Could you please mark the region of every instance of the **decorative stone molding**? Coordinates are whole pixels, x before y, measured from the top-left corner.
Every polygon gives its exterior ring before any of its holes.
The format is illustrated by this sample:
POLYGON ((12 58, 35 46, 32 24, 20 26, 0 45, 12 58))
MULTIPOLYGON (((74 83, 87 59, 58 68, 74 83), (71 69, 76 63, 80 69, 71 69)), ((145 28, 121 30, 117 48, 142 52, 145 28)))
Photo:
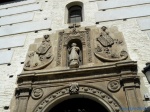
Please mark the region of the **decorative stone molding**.
POLYGON ((128 58, 128 53, 127 53, 125 44, 122 33, 117 31, 115 32, 111 30, 113 29, 109 28, 106 28, 108 27, 104 26, 102 27, 101 28, 101 29, 99 37, 98 36, 97 41, 98 43, 94 53, 97 58, 103 61, 110 62, 114 62, 124 60, 128 58))
POLYGON ((50 36, 48 35, 44 35, 43 41, 42 42, 38 48, 34 51, 32 51, 28 53, 26 61, 24 66, 24 70, 30 70, 28 71, 32 70, 35 70, 43 68, 48 65, 53 61, 53 56, 51 52, 52 47, 50 41, 50 36))
POLYGON ((40 88, 34 88, 32 91, 31 95, 33 99, 40 99, 43 95, 44 93, 42 89, 40 88))
POLYGON ((121 86, 119 81, 115 80, 111 81, 110 81, 107 86, 108 90, 110 90, 112 92, 116 92, 120 90, 121 86))
MULTIPOLYGON (((80 94, 78 95, 82 94, 91 95, 91 94, 95 96, 95 99, 97 96, 99 100, 100 99, 108 105, 110 106, 113 111, 114 112, 123 112, 121 108, 121 105, 110 95, 102 90, 99 89, 94 87, 85 86, 81 85, 83 86, 79 86, 79 92, 80 94)), ((42 101, 36 106, 34 111, 32 112, 40 112, 45 110, 48 105, 51 105, 51 102, 55 102, 53 101, 58 99, 58 101, 60 97, 62 98, 64 96, 70 96, 69 90, 70 92, 70 87, 66 87, 64 88, 63 88, 59 90, 58 90, 44 98, 44 100, 42 101)))

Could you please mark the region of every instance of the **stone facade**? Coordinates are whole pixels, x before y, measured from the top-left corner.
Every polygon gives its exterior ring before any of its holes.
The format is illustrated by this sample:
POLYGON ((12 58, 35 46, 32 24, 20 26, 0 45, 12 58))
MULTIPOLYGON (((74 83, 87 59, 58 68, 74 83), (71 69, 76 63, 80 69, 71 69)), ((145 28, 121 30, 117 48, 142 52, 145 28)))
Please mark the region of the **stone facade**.
MULTIPOLYGON (((150 60, 150 54, 149 50, 150 44, 148 33, 150 32, 148 27, 141 29, 139 21, 141 19, 150 19, 150 13, 145 15, 139 16, 135 18, 132 16, 117 20, 117 18, 112 21, 96 21, 96 17, 95 14, 100 13, 98 6, 96 1, 84 0, 78 0, 84 4, 84 9, 83 20, 80 24, 81 29, 85 31, 85 27, 88 28, 94 29, 98 28, 99 30, 103 26, 110 28, 115 27, 122 33, 127 49, 129 57, 124 60, 128 60, 125 64, 122 60, 118 62, 109 62, 110 65, 103 63, 95 56, 93 52, 97 46, 93 47, 99 41, 96 41, 97 35, 93 39, 91 36, 91 48, 92 62, 85 62, 81 67, 80 73, 86 73, 87 76, 82 76, 81 74, 76 74, 76 70, 71 70, 72 76, 69 75, 69 68, 66 63, 62 63, 61 68, 60 66, 56 67, 59 36, 59 32, 69 28, 69 24, 65 23, 66 15, 66 5, 71 2, 76 0, 49 0, 45 1, 41 0, 32 0, 32 2, 28 3, 24 1, 8 4, 0 6, 0 11, 6 12, 18 7, 24 7, 35 4, 40 4, 40 7, 32 10, 34 14, 33 20, 22 21, 23 23, 18 22, 14 22, 10 24, 3 24, 0 28, 1 35, 0 40, 6 38, 12 38, 15 36, 21 36, 23 33, 26 37, 24 44, 19 45, 20 47, 16 46, 19 44, 13 44, 13 46, 5 47, 0 48, 0 57, 3 51, 14 52, 5 64, 2 60, 8 57, 0 58, 0 71, 1 76, 0 83, 0 111, 2 112, 14 110, 17 108, 14 102, 17 97, 23 104, 27 104, 26 99, 31 95, 29 100, 29 104, 33 102, 32 99, 38 100, 46 102, 49 97, 65 97, 60 93, 65 93, 69 96, 70 95, 69 90, 70 86, 69 85, 75 82, 79 85, 79 91, 76 92, 89 97, 89 93, 97 94, 98 92, 102 93, 106 98, 110 97, 111 102, 117 105, 115 109, 119 108, 122 104, 125 105, 126 100, 122 98, 121 104, 118 104, 116 100, 123 96, 118 95, 119 93, 124 96, 124 91, 127 91, 128 98, 130 99, 134 93, 130 90, 128 91, 126 87, 131 86, 135 87, 137 95, 141 104, 135 104, 137 107, 140 106, 143 108, 149 106, 149 101, 145 101, 144 94, 150 92, 149 88, 149 84, 145 76, 141 71, 145 67, 145 63, 150 60), (52 56, 54 57, 49 63, 45 65, 44 71, 47 71, 47 74, 40 72, 40 70, 34 73, 29 71, 27 72, 22 71, 27 61, 25 61, 28 53, 28 49, 32 51, 36 50, 39 47, 35 47, 35 45, 40 45, 43 39, 43 35, 51 35, 50 38, 51 44, 50 42, 52 56), (132 82, 130 86, 124 79, 123 74, 121 80, 116 73, 113 78, 111 75, 111 80, 104 77, 100 78, 99 76, 94 74, 93 80, 89 79, 90 74, 87 73, 87 69, 91 69, 91 71, 98 71, 98 74, 111 74, 119 71, 113 71, 113 68, 119 69, 121 73, 125 74, 125 72, 129 70, 130 66, 133 69, 128 73, 133 75, 133 77, 128 76, 128 81, 132 82), (31 76, 38 76, 33 80, 38 81, 38 77, 39 79, 42 73, 45 76, 50 80, 54 80, 55 83, 51 85, 51 89, 50 90, 48 84, 43 85, 44 88, 40 87, 40 83, 37 87, 36 83, 33 87, 28 86, 22 90, 21 85, 21 78, 24 77, 26 78, 22 80, 28 83, 26 84, 31 84, 31 76), (23 28, 26 23, 31 25, 39 23, 40 22, 45 22, 45 25, 32 29, 28 30, 24 30, 20 31, 18 27, 23 28), (13 32, 3 33, 4 30, 8 28, 9 29, 16 28, 17 25, 18 31, 14 33, 13 32), (121 82, 122 86, 118 85, 114 93, 109 84, 118 84, 121 82), (84 78, 80 80, 77 78, 73 78, 77 75, 81 75, 81 76, 87 78, 86 80, 84 78), (103 65, 105 71, 109 70, 111 72, 106 73, 99 68, 103 65), (73 80, 66 79, 60 80, 56 80, 63 77, 70 78, 73 80), (67 74, 64 76, 58 76, 63 72, 67 74), (53 91, 54 89, 55 93, 47 92, 45 91, 53 91), (110 93, 112 93, 116 97, 111 97, 110 93), (139 87, 143 97, 140 96, 139 87), (125 70, 116 67, 126 68, 125 70), (133 61, 137 61, 137 68, 135 62, 133 61), (10 106, 11 110, 6 107, 10 106), (34 95, 37 91, 38 95, 34 95), (56 71, 52 74, 51 71, 56 71), (47 77, 48 74, 52 77, 47 77), (139 84, 139 77, 141 82, 139 84), (84 80, 86 81, 83 83, 81 82, 84 80), (17 87, 19 83, 20 88, 17 87), (106 88, 102 88, 103 85, 106 88), (144 107, 142 103, 145 103, 144 107), (138 70, 136 74, 136 69, 138 70), (98 85, 102 85, 101 87, 98 85)), ((103 12, 107 13, 107 11, 114 11, 121 9, 128 9, 146 5, 143 3, 137 4, 139 3, 126 6, 108 8, 103 12)), ((13 14, 8 15, 2 15, 2 18, 16 16, 24 13, 28 13, 30 11, 13 14)), ((38 108, 41 104, 32 103, 34 104, 27 109, 27 111, 34 110, 35 104, 38 108)), ((109 99, 103 101, 109 103, 109 99)), ((147 6, 150 2, 147 0, 147 6)), ((45 82, 44 78, 40 80, 45 82)), ((18 108, 25 110, 25 108, 18 108)), ((51 81, 48 83, 52 83, 51 81)))

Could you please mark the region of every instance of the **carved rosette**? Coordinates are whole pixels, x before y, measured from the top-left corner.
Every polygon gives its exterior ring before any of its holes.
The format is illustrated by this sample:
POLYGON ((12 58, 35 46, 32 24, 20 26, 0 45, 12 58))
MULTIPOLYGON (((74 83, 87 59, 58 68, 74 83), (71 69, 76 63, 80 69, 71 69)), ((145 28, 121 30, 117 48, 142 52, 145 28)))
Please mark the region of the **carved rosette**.
POLYGON ((110 90, 112 92, 116 92, 120 90, 121 86, 119 81, 117 80, 112 80, 114 81, 110 81, 107 86, 108 90, 110 90))
POLYGON ((78 83, 72 83, 71 85, 70 83, 69 93, 72 94, 78 94, 79 90, 79 86, 78 83))
POLYGON ((121 32, 114 32, 108 29, 107 27, 103 26, 101 29, 99 37, 97 37, 97 43, 98 43, 94 53, 97 58, 103 61, 112 62, 124 60, 128 58, 128 52, 127 54, 125 43, 121 32))
MULTIPOLYGON (((100 99, 112 108, 113 112, 123 112, 121 106, 115 99, 105 92, 99 89, 91 87, 84 86, 80 86, 79 89, 78 93, 79 92, 80 94, 84 94, 88 95, 87 94, 91 95, 91 94, 95 96, 96 98, 97 96, 99 100, 100 99)), ((50 105, 50 103, 56 101, 57 99, 58 101, 60 97, 62 98, 64 96, 70 95, 70 87, 71 86, 67 87, 61 89, 57 91, 52 94, 51 94, 45 98, 42 102, 38 104, 33 112, 40 112, 45 110, 48 105, 50 105)))
POLYGON ((51 52, 52 51, 52 47, 50 42, 50 38, 49 35, 44 35, 43 41, 42 42, 38 48, 34 51, 28 53, 27 58, 27 59, 24 66, 24 70, 35 70, 43 68, 50 64, 53 60, 53 56, 51 52))
POLYGON ((40 88, 34 88, 32 91, 31 95, 33 99, 40 99, 43 95, 44 93, 42 89, 40 88))

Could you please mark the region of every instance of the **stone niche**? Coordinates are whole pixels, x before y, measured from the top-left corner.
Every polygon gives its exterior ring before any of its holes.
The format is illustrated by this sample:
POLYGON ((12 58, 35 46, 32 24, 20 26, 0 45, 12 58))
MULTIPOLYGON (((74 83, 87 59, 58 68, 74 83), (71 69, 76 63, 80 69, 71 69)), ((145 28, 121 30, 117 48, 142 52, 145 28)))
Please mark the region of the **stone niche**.
MULTIPOLYGON (((104 26, 100 28, 94 26, 88 27, 81 27, 75 24, 66 29, 58 32, 54 34, 48 35, 44 35, 43 38, 35 40, 35 43, 30 46, 24 66, 24 70, 18 77, 17 81, 18 87, 16 88, 11 109, 15 112, 54 112, 55 108, 69 99, 72 103, 76 99, 80 99, 82 98, 89 99, 97 103, 101 107, 108 112, 144 112, 144 107, 142 99, 140 92, 140 80, 137 74, 137 63, 130 60, 122 33, 118 31, 117 27, 108 27, 104 26)), ((74 109, 78 108, 78 112, 86 112, 87 106, 81 109, 77 107, 76 108, 72 107, 74 109)), ((66 110, 63 106, 61 111, 68 112, 73 110, 69 110, 69 105, 66 110)))

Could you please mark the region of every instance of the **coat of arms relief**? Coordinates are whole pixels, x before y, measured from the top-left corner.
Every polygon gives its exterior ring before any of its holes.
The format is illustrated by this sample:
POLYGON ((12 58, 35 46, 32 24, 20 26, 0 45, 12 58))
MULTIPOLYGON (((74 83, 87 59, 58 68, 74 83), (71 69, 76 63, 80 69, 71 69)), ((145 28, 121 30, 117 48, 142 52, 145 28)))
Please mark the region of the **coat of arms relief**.
POLYGON ((112 62, 124 60, 128 58, 128 54, 126 48, 126 47, 123 36, 121 32, 116 31, 116 28, 114 31, 114 28, 107 28, 106 26, 102 26, 104 27, 101 27, 99 35, 96 39, 97 43, 97 45, 95 49, 95 52, 94 53, 96 57, 102 61, 108 62, 112 62))
POLYGON ((35 48, 37 49, 33 51, 29 51, 28 55, 27 53, 27 58, 24 66, 24 70, 35 70, 43 68, 49 64, 53 61, 52 48, 50 39, 50 35, 44 35, 41 44, 39 44, 37 48, 35 48))

